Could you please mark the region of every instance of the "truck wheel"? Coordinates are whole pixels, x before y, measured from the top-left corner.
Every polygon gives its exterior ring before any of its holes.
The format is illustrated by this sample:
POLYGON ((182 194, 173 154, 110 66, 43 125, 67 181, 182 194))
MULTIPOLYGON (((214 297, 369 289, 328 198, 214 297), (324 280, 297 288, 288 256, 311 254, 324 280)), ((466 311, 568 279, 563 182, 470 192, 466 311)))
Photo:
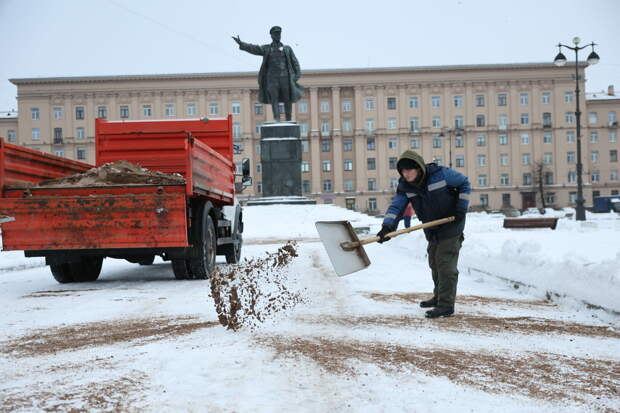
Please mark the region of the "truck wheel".
POLYGON ((235 264, 239 263, 241 255, 242 241, 242 236, 237 227, 233 235, 233 243, 225 247, 225 256, 227 264, 235 264))
POLYGON ((70 271, 69 265, 67 262, 62 264, 54 264, 50 265, 50 269, 55 280, 59 283, 70 283, 75 282, 73 278, 70 271))
POLYGON ((96 281, 101 272, 103 257, 80 257, 80 261, 76 262, 50 265, 50 267, 53 277, 60 283, 83 282, 96 281))
POLYGON ((191 271, 194 275, 193 279, 207 279, 215 267, 216 252, 217 251, 215 229, 212 218, 208 214, 208 208, 203 204, 198 208, 198 212, 193 228, 192 240, 194 249, 194 255, 189 262, 191 271))
POLYGON ((193 276, 189 267, 188 261, 183 259, 173 259, 172 264, 173 272, 177 280, 181 280, 192 279, 193 276))

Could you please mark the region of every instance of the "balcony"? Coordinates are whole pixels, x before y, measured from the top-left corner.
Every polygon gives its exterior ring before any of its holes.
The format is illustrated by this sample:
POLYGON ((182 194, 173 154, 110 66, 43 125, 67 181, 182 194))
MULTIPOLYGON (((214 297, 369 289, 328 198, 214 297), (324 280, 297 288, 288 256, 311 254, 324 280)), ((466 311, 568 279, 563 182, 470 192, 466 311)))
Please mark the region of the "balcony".
POLYGON ((543 125, 543 129, 551 129, 552 127, 552 123, 550 122, 544 122, 543 125))
POLYGON ((55 137, 53 140, 53 144, 56 145, 63 145, 64 143, 63 138, 55 137))

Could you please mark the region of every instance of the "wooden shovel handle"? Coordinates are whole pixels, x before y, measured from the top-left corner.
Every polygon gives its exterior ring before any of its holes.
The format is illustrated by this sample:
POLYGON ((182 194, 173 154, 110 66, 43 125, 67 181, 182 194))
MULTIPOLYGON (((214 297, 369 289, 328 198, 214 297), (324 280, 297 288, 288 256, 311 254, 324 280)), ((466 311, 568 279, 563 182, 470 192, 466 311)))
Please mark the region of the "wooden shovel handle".
MULTIPOLYGON (((432 221, 418 225, 403 229, 391 232, 385 235, 385 237, 389 237, 391 238, 407 233, 417 230, 431 227, 451 222, 455 220, 455 216, 450 216, 452 217, 448 217, 432 221)), ((351 245, 353 248, 375 242, 379 241, 381 237, 375 236, 356 242, 352 242, 351 245)))

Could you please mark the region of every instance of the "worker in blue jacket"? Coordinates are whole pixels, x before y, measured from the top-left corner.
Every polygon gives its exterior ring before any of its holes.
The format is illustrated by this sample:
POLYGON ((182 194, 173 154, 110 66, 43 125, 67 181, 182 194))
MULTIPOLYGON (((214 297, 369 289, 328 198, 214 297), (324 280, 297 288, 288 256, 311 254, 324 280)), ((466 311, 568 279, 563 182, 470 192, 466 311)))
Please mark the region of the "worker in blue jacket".
POLYGON ((423 230, 428 242, 427 252, 434 284, 433 297, 419 304, 424 308, 434 308, 426 312, 426 318, 447 317, 453 315, 457 288, 458 276, 457 266, 459 253, 464 238, 463 233, 471 188, 467 177, 455 170, 432 163, 426 164, 421 155, 408 149, 402 154, 397 163, 397 170, 401 176, 395 196, 385 215, 382 228, 377 235, 382 243, 391 239, 385 235, 396 229, 399 220, 408 204, 411 203, 419 220, 425 222, 447 217, 454 216, 456 221, 423 230))

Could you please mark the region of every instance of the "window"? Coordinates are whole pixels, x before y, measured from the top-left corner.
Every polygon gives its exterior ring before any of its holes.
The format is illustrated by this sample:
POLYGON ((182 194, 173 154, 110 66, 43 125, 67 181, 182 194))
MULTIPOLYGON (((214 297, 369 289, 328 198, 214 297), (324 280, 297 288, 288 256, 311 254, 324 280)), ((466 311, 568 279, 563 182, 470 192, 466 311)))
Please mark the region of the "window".
POLYGON ((240 102, 232 102, 231 105, 231 112, 233 115, 237 115, 241 113, 241 106, 240 102))
POLYGON ((238 122, 233 122, 233 131, 232 129, 233 134, 233 138, 240 138, 241 136, 241 124, 238 122))
POLYGON ((62 118, 62 107, 54 107, 53 110, 53 115, 55 120, 61 120, 62 118))
POLYGON ((81 140, 85 139, 85 128, 83 127, 77 127, 76 130, 76 139, 81 140))
POLYGON ((617 120, 616 111, 609 111, 608 114, 608 123, 610 126, 614 124, 617 120))
POLYGON ((307 137, 308 135, 308 124, 305 122, 303 122, 299 124, 300 126, 300 135, 303 137, 307 137))
POLYGON ((367 138, 367 150, 370 151, 374 151, 376 147, 375 140, 375 138, 367 138))
POLYGON ((374 178, 369 178, 368 181, 368 190, 371 191, 375 191, 376 189, 376 179, 374 178))
POLYGON ((397 129, 397 119, 393 117, 389 118, 388 119, 388 123, 387 125, 389 130, 393 130, 397 129))
POLYGON ((567 143, 571 143, 569 144, 575 143, 575 136, 574 132, 568 131, 566 133, 566 139, 567 143))
POLYGON ((197 107, 195 103, 187 103, 186 106, 186 115, 189 116, 195 116, 197 113, 197 107))
POLYGON ((477 145, 478 147, 482 147, 486 146, 486 135, 478 135, 477 138, 477 145))
POLYGON ((456 107, 462 107, 463 105, 463 96, 459 95, 455 96, 454 95, 453 102, 453 106, 456 107))
POLYGON ((479 175, 478 176, 478 185, 481 186, 487 186, 487 175, 485 174, 481 174, 479 175))
POLYGON ((527 173, 523 173, 522 177, 523 183, 523 185, 531 185, 532 183, 532 174, 528 172, 527 173))
POLYGON ((390 157, 389 160, 389 169, 396 169, 397 165, 397 158, 395 157, 390 157))
POLYGON ((503 166, 508 166, 509 162, 509 159, 508 154, 500 154, 500 165, 503 166))
POLYGON ((351 139, 344 139, 343 142, 343 151, 348 152, 348 151, 352 151, 353 147, 353 140, 351 139))
POLYGON ((53 143, 56 144, 61 144, 63 143, 62 138, 63 140, 62 128, 54 128, 53 133, 54 131, 53 139, 53 143))
POLYGON ((549 92, 543 92, 542 95, 542 104, 550 104, 551 98, 551 93, 549 92))
POLYGON ((397 149, 398 145, 398 139, 396 138, 389 138, 388 141, 388 149, 397 149))
POLYGON ((570 124, 572 124, 574 119, 574 112, 565 112, 565 123, 570 124))
POLYGON ((439 116, 433 116, 432 119, 432 128, 440 128, 441 126, 441 121, 439 116))
MULTIPOLYGON (((610 180, 613 181, 618 181, 618 170, 610 170, 610 180)), ((617 193, 616 194, 617 196, 617 193)))
POLYGON ((577 175, 575 171, 569 171, 567 177, 568 183, 576 183, 577 179, 577 175))
POLYGON ((520 121, 521 125, 529 125, 529 114, 525 113, 520 115, 520 121))
POLYGON ((390 189, 395 190, 398 186, 398 178, 390 178, 390 189))
POLYGON ((327 120, 322 120, 321 123, 321 135, 324 136, 329 136, 330 132, 330 128, 329 121, 327 120))
POLYGON ((388 97, 387 100, 387 109, 390 110, 396 110, 397 106, 396 101, 396 97, 388 97))
POLYGON ((84 120, 85 116, 85 111, 83 106, 76 106, 75 109, 75 119, 78 120, 84 120))
POLYGON ((306 173, 310 171, 310 166, 309 161, 303 160, 302 159, 301 166, 301 171, 302 173, 306 173))
POLYGON ((610 162, 618 162, 618 151, 616 150, 610 150, 610 162))
MULTIPOLYGON (((243 143, 237 141, 233 143, 233 153, 236 154, 242 154, 243 152, 243 143)), ((258 166, 257 164, 257 168, 258 170, 258 166)))
POLYGON ((485 96, 483 95, 476 95, 475 97, 475 101, 476 107, 484 107, 485 105, 485 96))
POLYGON ((298 112, 301 113, 307 113, 308 111, 308 102, 304 100, 303 101, 299 101, 298 106, 298 112))
POLYGON ((32 128, 31 133, 31 139, 34 140, 40 140, 40 128, 32 128))
POLYGON ((547 112, 544 112, 543 115, 543 127, 551 127, 552 123, 552 117, 551 113, 547 112))
POLYGON ((498 118, 498 128, 501 130, 506 130, 508 126, 508 116, 505 114, 500 114, 498 118))
POLYGON ((212 115, 217 115, 219 111, 218 103, 210 103, 209 106, 209 114, 212 115))
POLYGON ((377 202, 376 198, 369 198, 368 201, 368 210, 373 211, 377 210, 377 202))
POLYGON ((351 179, 345 179, 343 182, 344 191, 347 192, 352 192, 353 190, 353 180, 351 179))
POLYGON ((419 130, 419 121, 418 117, 414 117, 410 118, 410 131, 414 132, 418 132, 419 130))
POLYGON ((617 135, 615 129, 614 131, 610 130, 609 133, 608 138, 609 136, 609 141, 610 143, 614 143, 617 142, 617 135))
POLYGON ((464 147, 464 140, 462 135, 456 135, 455 138, 455 147, 459 148, 464 147))
POLYGON ((588 118, 590 124, 596 124, 598 121, 598 116, 597 112, 589 112, 588 118))
POLYGON ((576 156, 574 151, 571 151, 567 152, 567 163, 572 164, 574 164, 576 161, 576 156))
POLYGON ((366 130, 368 134, 372 134, 374 132, 375 128, 374 123, 374 119, 367 119, 366 122, 366 130))
POLYGON ((531 159, 530 153, 523 153, 522 156, 522 165, 530 165, 531 159))
POLYGON ((440 135, 434 135, 432 140, 432 144, 433 148, 441 148, 442 146, 442 139, 440 135))
POLYGON ((521 134, 521 144, 529 144, 529 135, 527 134, 521 134))
POLYGON ((144 105, 142 106, 143 112, 143 117, 151 117, 152 115, 152 106, 150 105, 144 105))
POLYGON ((375 102, 374 98, 366 98, 365 102, 365 106, 367 111, 371 111, 375 109, 375 102))
POLYGON ((500 175, 500 185, 509 185, 509 174, 505 173, 504 173, 500 175))
POLYGON ((121 105, 119 108, 119 112, 120 116, 121 119, 125 119, 129 118, 129 106, 125 105, 121 105))
POLYGON ((330 108, 329 101, 320 101, 320 112, 325 113, 329 112, 330 110, 330 108))
POLYGON ((343 100, 342 103, 342 111, 345 112, 352 112, 352 104, 351 100, 343 100))
MULTIPOLYGON (((260 155, 261 151, 261 145, 260 143, 256 143, 255 148, 255 153, 256 153, 260 155)), ((302 151, 304 147, 304 142, 308 142, 306 141, 302 141, 302 151)))
POLYGON ((465 162, 464 155, 456 155, 455 163, 456 167, 463 167, 465 166, 465 162))
POLYGON ((324 140, 321 140, 321 144, 322 152, 330 152, 331 150, 331 140, 326 139, 322 139, 324 140))
POLYGON ((262 173, 262 165, 261 163, 257 163, 256 166, 256 173, 262 173))
POLYGON ((500 106, 507 106, 507 94, 505 93, 501 93, 497 95, 497 105, 500 106))
POLYGON ((16 135, 16 131, 14 130, 8 130, 7 133, 7 139, 9 143, 16 143, 17 140, 16 135))
POLYGON ((262 115, 263 113, 263 105, 259 103, 255 103, 254 107, 255 115, 262 115))
POLYGON ((487 165, 487 158, 485 154, 478 154, 477 156, 478 162, 478 166, 482 167, 487 165))
POLYGON ((439 108, 440 106, 440 96, 432 96, 431 99, 431 107, 434 108, 439 108))
POLYGON ((258 181, 257 184, 257 193, 262 193, 262 182, 258 181))
POLYGON ((420 147, 420 137, 418 136, 412 136, 410 139, 410 145, 411 149, 419 149, 420 147))
POLYGON ((310 191, 310 181, 308 180, 303 180, 302 183, 302 192, 305 193, 309 193, 310 191))
POLYGON ((165 108, 164 113, 166 117, 171 117, 175 116, 175 105, 172 103, 167 103, 169 104, 165 104, 165 108))
POLYGON ((488 194, 480 194, 480 198, 479 196, 481 206, 486 207, 488 207, 489 203, 488 198, 488 194))
POLYGON ((464 127, 464 117, 462 116, 455 116, 454 119, 454 127, 456 128, 463 129, 464 127))
POLYGON ((546 144, 551 144, 552 142, 552 134, 550 133, 544 133, 543 136, 543 143, 546 144))
POLYGON ((529 103, 529 94, 527 93, 521 93, 520 96, 520 104, 523 105, 528 105, 529 103))
POLYGON ((418 108, 419 106, 419 98, 416 96, 411 96, 409 99, 409 107, 412 108, 418 108))
POLYGON ((598 141, 598 132, 596 131, 591 131, 590 134, 590 142, 593 143, 597 143, 598 141))
POLYGON ((86 148, 84 147, 77 147, 76 152, 76 159, 79 160, 85 160, 86 158, 86 148))
POLYGON ((64 157, 64 149, 55 149, 54 151, 54 155, 61 157, 64 157))
POLYGON ((108 111, 106 106, 98 106, 97 110, 98 112, 98 118, 103 119, 107 119, 108 115, 108 111))
POLYGON ((549 205, 553 205, 555 202, 555 193, 546 193, 545 195, 546 203, 549 205))
POLYGON ((323 191, 326 192, 331 192, 332 190, 332 184, 331 180, 327 179, 323 181, 323 191))
POLYGON ((348 132, 352 131, 352 123, 350 119, 344 119, 343 122, 343 131, 348 132))
POLYGON ((351 160, 344 160, 344 170, 347 171, 352 171, 353 169, 353 161, 351 160))
POLYGON ((552 164, 552 159, 553 157, 551 152, 545 152, 543 155, 543 164, 548 165, 552 164))
POLYGON ((499 134, 498 136, 499 144, 502 145, 507 145, 508 143, 508 135, 506 134, 499 134))
POLYGON ((502 206, 506 207, 507 206, 511 206, 511 194, 507 193, 503 193, 505 194, 502 194, 502 206))
POLYGON ((551 172, 545 172, 544 177, 544 183, 548 185, 552 185, 553 183, 553 173, 551 172))
POLYGON ((31 120, 40 120, 40 113, 39 108, 31 108, 31 120))
POLYGON ((376 168, 376 159, 374 158, 367 158, 367 169, 370 170, 375 170, 376 168))
MULTIPOLYGON (((302 140, 301 143, 302 152, 304 153, 308 153, 309 151, 309 141, 307 140, 302 140)), ((260 144, 257 144, 258 148, 260 148, 260 144)), ((256 151, 256 152, 260 154, 260 150, 256 151)))
POLYGON ((476 126, 479 127, 484 127, 485 125, 485 116, 483 115, 476 115, 476 126))
POLYGON ((600 180, 600 171, 598 170, 592 170, 591 173, 591 182, 599 182, 600 180))
POLYGON ((331 170, 331 161, 329 160, 323 160, 322 163, 322 171, 326 172, 330 172, 331 170))
POLYGON ((571 104, 573 101, 573 92, 565 92, 564 95, 564 103, 569 104, 571 104))

